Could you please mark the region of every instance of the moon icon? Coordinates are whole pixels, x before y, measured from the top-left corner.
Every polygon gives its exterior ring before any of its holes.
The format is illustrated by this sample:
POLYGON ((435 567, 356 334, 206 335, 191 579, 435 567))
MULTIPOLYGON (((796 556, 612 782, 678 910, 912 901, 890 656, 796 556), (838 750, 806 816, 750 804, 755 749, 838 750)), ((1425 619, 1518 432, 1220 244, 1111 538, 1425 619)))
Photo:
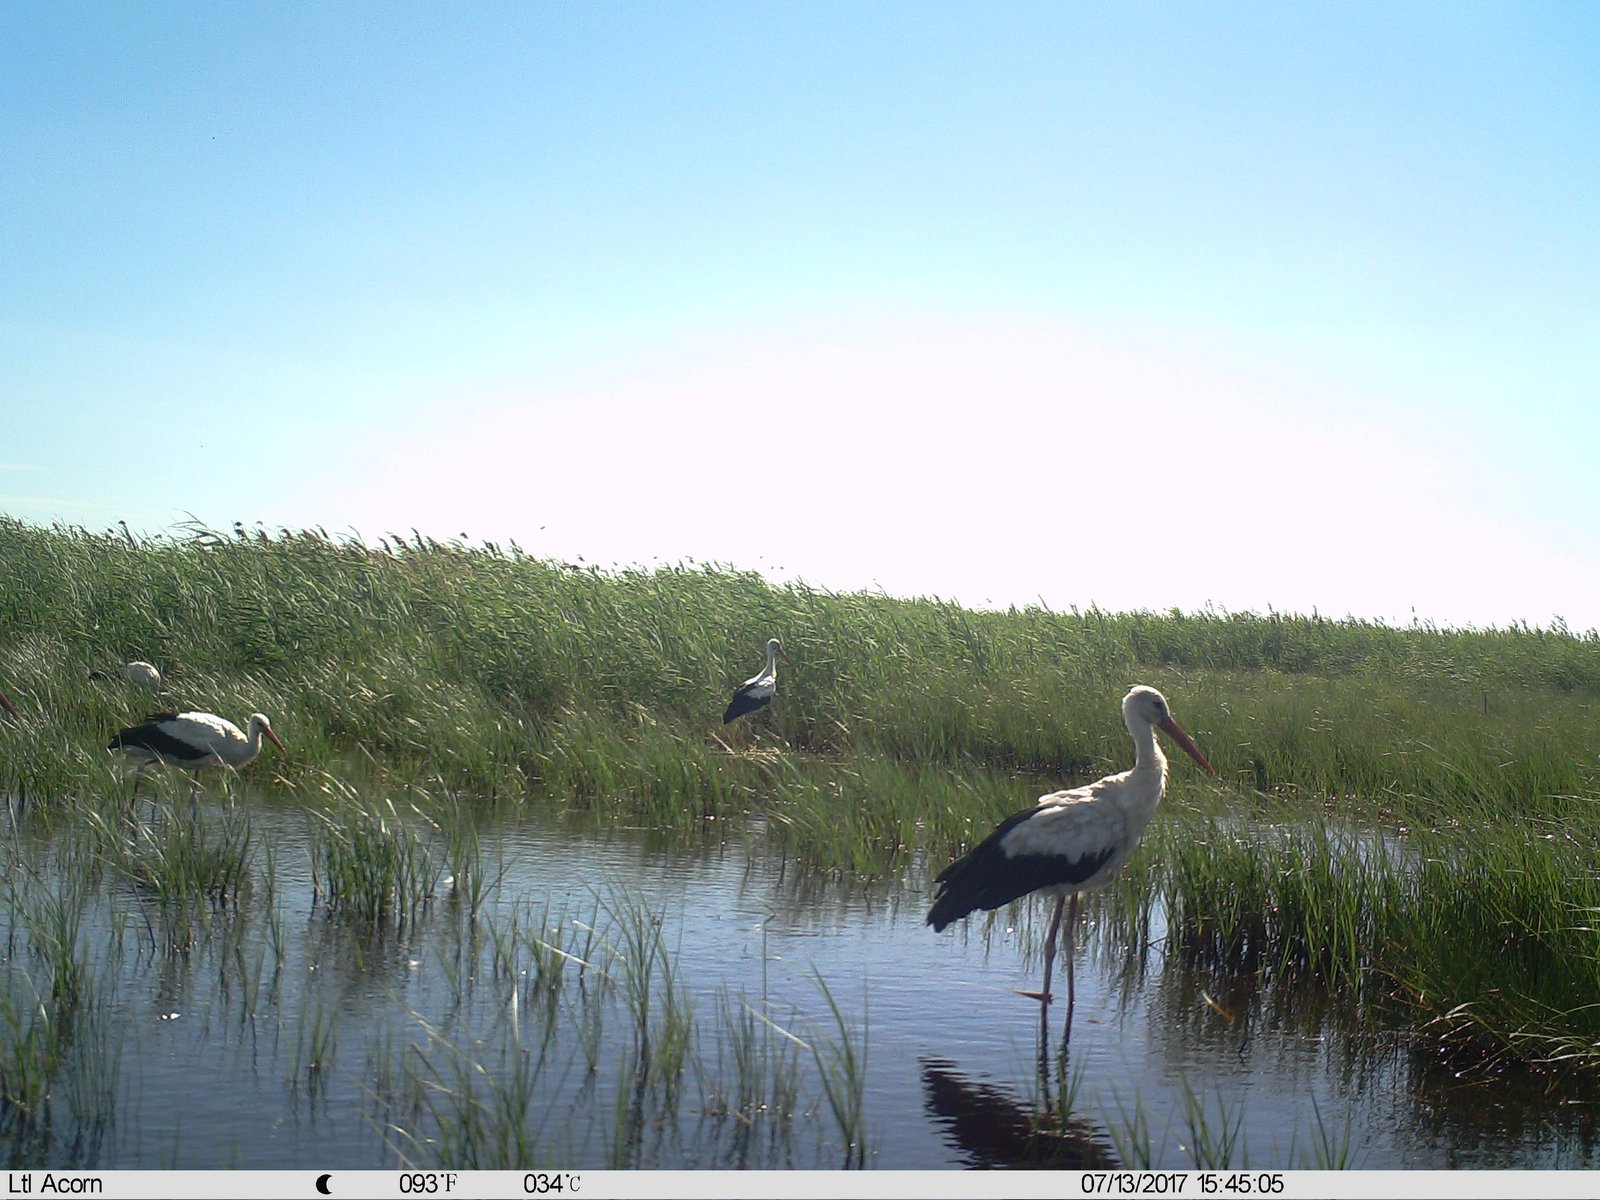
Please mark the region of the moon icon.
POLYGON ((322 1174, 317 1178, 315 1186, 318 1192, 323 1195, 331 1195, 331 1190, 329 1185, 331 1178, 331 1174, 322 1174))

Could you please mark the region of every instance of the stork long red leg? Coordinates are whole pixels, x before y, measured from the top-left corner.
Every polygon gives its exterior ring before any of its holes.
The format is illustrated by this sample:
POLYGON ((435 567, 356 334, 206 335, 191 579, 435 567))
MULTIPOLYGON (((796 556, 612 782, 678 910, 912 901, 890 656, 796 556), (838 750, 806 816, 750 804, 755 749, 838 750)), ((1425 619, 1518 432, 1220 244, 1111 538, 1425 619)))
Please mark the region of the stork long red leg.
POLYGON ((1043 1005, 1047 1005, 1051 1000, 1050 983, 1057 932, 1061 924, 1065 897, 1060 897, 1055 908, 1052 922, 1046 937, 1043 982, 1038 997, 1043 1005))
MULTIPOLYGON (((1074 933, 1079 896, 1075 891, 1071 897, 1064 933, 1068 990, 1066 1025, 1063 1037, 1064 1043, 1070 1040, 1072 1018, 1075 1006, 1074 933)), ((1059 904, 1057 915, 1059 920, 1060 911, 1059 904)))

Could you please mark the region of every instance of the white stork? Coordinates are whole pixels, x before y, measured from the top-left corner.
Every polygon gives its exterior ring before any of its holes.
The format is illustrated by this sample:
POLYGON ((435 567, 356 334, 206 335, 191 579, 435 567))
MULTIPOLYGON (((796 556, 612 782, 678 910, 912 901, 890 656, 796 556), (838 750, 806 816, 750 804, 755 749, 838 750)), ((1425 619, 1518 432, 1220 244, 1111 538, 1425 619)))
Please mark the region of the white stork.
POLYGON ((119 674, 129 681, 153 692, 159 692, 161 683, 161 672, 152 664, 141 659, 128 662, 117 668, 115 672, 98 670, 91 673, 91 679, 109 679, 115 674, 119 674))
POLYGON ((236 769, 254 760, 260 752, 263 736, 284 752, 287 748, 271 728, 268 718, 260 713, 251 714, 247 733, 222 717, 206 712, 170 713, 154 714, 141 724, 120 730, 108 744, 107 749, 122 752, 131 760, 140 764, 134 781, 152 764, 164 763, 190 771, 193 777, 193 797, 198 791, 198 772, 206 767, 223 766, 236 769))
POLYGON ((770 703, 775 693, 777 673, 776 661, 779 655, 792 667, 794 663, 783 649, 778 638, 774 637, 767 644, 767 656, 765 668, 756 675, 747 680, 736 690, 724 715, 724 724, 728 724, 741 716, 759 709, 770 703))
POLYGON ((935 898, 926 920, 937 931, 977 910, 993 910, 1035 891, 1058 898, 1046 942, 1043 985, 1038 997, 1046 1006, 1050 1001, 1050 977, 1056 937, 1069 896, 1071 902, 1064 928, 1068 983, 1066 1035, 1069 1039, 1074 1002, 1073 933, 1080 893, 1109 885, 1132 853, 1162 798, 1168 766, 1154 732, 1160 727, 1209 774, 1215 769, 1172 717, 1166 700, 1156 688, 1134 686, 1122 702, 1123 719, 1137 749, 1134 768, 1081 787, 1052 793, 1000 823, 986 839, 950 865, 937 877, 935 898))
POLYGON ((159 691, 163 679, 159 670, 153 663, 141 660, 135 660, 125 663, 121 669, 124 676, 132 682, 154 691, 159 691))

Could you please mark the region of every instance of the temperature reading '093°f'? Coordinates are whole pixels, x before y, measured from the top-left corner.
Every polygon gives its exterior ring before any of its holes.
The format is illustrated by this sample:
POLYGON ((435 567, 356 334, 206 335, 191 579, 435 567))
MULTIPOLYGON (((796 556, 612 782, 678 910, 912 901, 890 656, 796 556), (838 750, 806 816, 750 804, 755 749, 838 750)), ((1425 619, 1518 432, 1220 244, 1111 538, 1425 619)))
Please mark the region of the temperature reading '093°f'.
POLYGON ((447 1195, 453 1192, 457 1179, 456 1172, 408 1172, 400 1174, 399 1189, 403 1195, 447 1195))

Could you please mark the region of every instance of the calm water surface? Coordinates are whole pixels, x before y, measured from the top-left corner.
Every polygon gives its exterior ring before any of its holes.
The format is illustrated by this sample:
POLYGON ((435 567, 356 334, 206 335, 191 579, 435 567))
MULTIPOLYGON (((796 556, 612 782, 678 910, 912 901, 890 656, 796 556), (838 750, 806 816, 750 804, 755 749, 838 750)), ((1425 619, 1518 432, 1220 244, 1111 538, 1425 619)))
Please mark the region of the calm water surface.
MULTIPOLYGON (((410 922, 365 923, 314 901, 308 816, 282 803, 245 800, 255 865, 273 879, 244 906, 174 925, 149 894, 105 872, 84 886, 56 846, 14 832, 6 848, 4 1059, 0 1071, 15 1074, 54 967, 41 926, 65 919, 87 984, 44 1102, 28 1115, 7 1106, 0 1127, 10 1165, 117 1168, 386 1167, 400 1162, 581 1167, 717 1167, 1111 1165, 1314 1167, 1341 1156, 1353 1167, 1585 1167, 1596 1149, 1589 1098, 1517 1082, 1467 1083, 1430 1064, 1425 1050, 1342 1009, 1338 998, 1260 994, 1248 981, 1201 977, 1161 953, 1159 910, 1151 949, 1134 956, 1088 924, 1080 931, 1075 1029, 1062 1061, 1058 1005, 1042 1070, 1038 1006, 1014 991, 1037 986, 1044 902, 933 934, 923 921, 935 863, 915 862, 898 880, 869 884, 820 877, 761 850, 760 830, 715 822, 691 845, 634 828, 589 829, 526 816, 497 818, 479 828, 488 891, 477 912, 445 883, 447 852, 433 843, 439 895, 410 922), (864 1060, 859 1158, 828 1101, 823 1078, 848 1052, 864 1060), (672 1012, 690 1029, 680 1070, 670 1072, 672 1012), (1052 1117, 1056 1136, 1032 1136, 1037 1115, 1052 1117)), ((226 814, 206 807, 201 818, 214 831, 226 814)))

